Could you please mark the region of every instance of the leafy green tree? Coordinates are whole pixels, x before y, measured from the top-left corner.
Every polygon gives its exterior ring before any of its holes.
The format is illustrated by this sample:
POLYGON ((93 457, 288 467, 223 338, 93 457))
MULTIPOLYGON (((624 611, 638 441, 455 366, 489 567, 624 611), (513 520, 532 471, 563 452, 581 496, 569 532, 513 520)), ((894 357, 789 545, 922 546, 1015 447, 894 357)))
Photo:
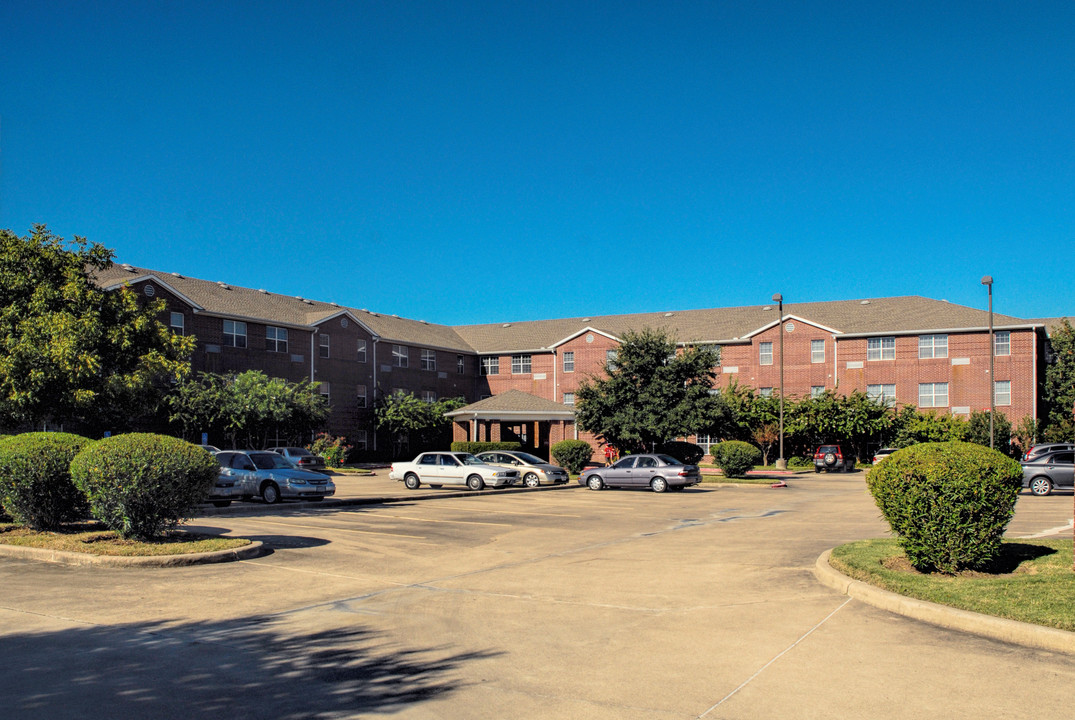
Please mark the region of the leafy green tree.
POLYGON ((271 437, 286 438, 288 442, 300 443, 325 425, 329 414, 329 407, 323 396, 317 393, 317 384, 304 381, 293 383, 277 378, 270 378, 260 371, 248 371, 237 375, 219 375, 207 373, 181 384, 168 398, 172 421, 182 427, 184 437, 195 438, 202 432, 207 432, 213 437, 225 437, 232 447, 260 448, 265 446, 271 437))
POLYGON ((94 273, 112 266, 113 251, 79 237, 69 244, 42 225, 35 225, 29 237, 19 237, 9 230, 0 230, 0 424, 17 425, 81 420, 94 429, 118 429, 153 412, 170 384, 189 375, 194 338, 173 334, 158 318, 165 308, 161 300, 141 304, 131 290, 105 291, 94 282, 94 273))
POLYGON ((444 398, 432 403, 424 401, 409 392, 398 391, 385 395, 381 395, 376 401, 374 410, 376 426, 379 430, 387 431, 391 435, 393 444, 393 457, 399 457, 406 448, 414 444, 421 448, 429 447, 442 440, 446 446, 449 438, 442 438, 451 427, 452 421, 445 417, 445 413, 458 409, 466 404, 463 398, 444 398))
MULTIPOLYGON (((988 447, 990 446, 990 415, 988 411, 973 411, 967 421, 965 440, 988 447)), ((1011 441, 1012 437, 1012 425, 1004 413, 997 411, 994 416, 993 423, 993 444, 996 450, 1008 455, 1013 455, 1013 450, 1011 441)))
POLYGON ((699 432, 721 435, 731 426, 732 416, 721 395, 712 392, 717 355, 706 347, 689 347, 677 354, 676 341, 663 330, 646 329, 624 333, 614 364, 605 368, 605 377, 587 377, 576 391, 575 416, 580 427, 619 449, 634 452, 650 450, 665 441, 699 432))
POLYGON ((906 405, 899 412, 895 421, 895 433, 893 445, 898 448, 902 448, 919 443, 932 442, 964 441, 967 433, 967 421, 959 417, 947 414, 926 413, 920 412, 912 405, 906 405))
POLYGON ((1020 453, 1026 453, 1035 442, 1038 436, 1040 423, 1036 421, 1033 417, 1028 415, 1023 417, 1012 429, 1012 442, 1018 449, 1020 453))
POLYGON ((869 397, 863 392, 856 390, 847 395, 839 395, 829 390, 816 398, 809 398, 798 401, 793 408, 791 428, 793 434, 806 441, 806 447, 810 449, 827 442, 843 442, 851 447, 860 461, 866 456, 868 444, 883 442, 889 435, 895 419, 895 414, 891 408, 869 397))
POLYGON ((1042 439, 1052 442, 1071 442, 1075 437, 1075 423, 1072 416, 1075 411, 1075 331, 1067 318, 1063 318, 1060 326, 1051 332, 1050 341, 1054 361, 1045 368, 1044 403, 1046 410, 1042 439))

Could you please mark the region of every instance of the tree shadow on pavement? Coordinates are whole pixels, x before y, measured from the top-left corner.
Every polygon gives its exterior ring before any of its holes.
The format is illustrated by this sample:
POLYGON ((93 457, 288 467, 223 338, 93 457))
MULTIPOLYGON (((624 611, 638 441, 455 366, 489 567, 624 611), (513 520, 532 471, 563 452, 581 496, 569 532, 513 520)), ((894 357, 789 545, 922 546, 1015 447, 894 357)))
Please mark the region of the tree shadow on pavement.
POLYGON ((377 634, 354 626, 304 632, 276 616, 261 616, 232 621, 173 624, 162 622, 80 627, 48 632, 7 633, 0 636, 0 653, 6 669, 0 675, 0 704, 11 717, 48 719, 112 717, 129 718, 272 718, 277 719, 324 718, 361 713, 388 713, 453 692, 465 684, 466 665, 501 654, 489 651, 454 653, 447 647, 400 647, 377 634))

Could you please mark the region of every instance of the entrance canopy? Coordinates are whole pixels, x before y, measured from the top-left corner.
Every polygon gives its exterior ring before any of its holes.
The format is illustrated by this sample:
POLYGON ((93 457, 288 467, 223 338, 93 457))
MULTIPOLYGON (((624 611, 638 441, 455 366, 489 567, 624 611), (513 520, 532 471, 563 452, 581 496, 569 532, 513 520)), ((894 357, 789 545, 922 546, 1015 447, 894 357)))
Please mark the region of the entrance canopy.
POLYGON ((571 407, 514 389, 492 397, 487 398, 454 411, 444 414, 456 422, 465 422, 474 420, 483 421, 525 422, 530 421, 574 421, 574 412, 571 407))

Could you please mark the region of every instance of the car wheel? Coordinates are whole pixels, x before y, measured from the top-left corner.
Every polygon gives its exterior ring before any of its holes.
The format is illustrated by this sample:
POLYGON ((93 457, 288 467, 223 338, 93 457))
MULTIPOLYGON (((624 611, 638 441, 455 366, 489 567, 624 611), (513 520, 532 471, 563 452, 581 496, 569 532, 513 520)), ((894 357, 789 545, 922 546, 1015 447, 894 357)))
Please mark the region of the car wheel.
POLYGON ((1036 496, 1046 496, 1050 494, 1052 489, 1052 483, 1048 478, 1042 477, 1036 477, 1031 480, 1030 485, 1031 493, 1036 496))
POLYGON ((524 478, 524 484, 528 487, 534 488, 540 486, 540 480, 538 476, 534 473, 528 473, 524 478))
POLYGON ((467 478, 467 486, 470 490, 477 491, 482 490, 485 486, 483 479, 478 475, 472 475, 467 478))
POLYGON ((604 484, 600 476, 592 475, 587 480, 587 485, 590 489, 595 491, 603 489, 604 484))
POLYGON ((420 485, 420 481, 418 476, 412 473, 410 473, 405 476, 404 480, 404 484, 407 489, 412 490, 418 489, 420 485))
POLYGON ((821 473, 821 469, 819 466, 815 466, 815 472, 816 474, 820 474, 821 473))
POLYGON ((668 488, 668 483, 666 479, 662 477, 654 477, 651 481, 650 486, 654 493, 664 493, 668 488))
POLYGON ((219 508, 227 507, 232 503, 229 499, 224 501, 212 501, 212 505, 219 508))
POLYGON ((278 486, 274 483, 270 482, 261 488, 261 495, 264 502, 271 505, 280 502, 280 492, 278 486))

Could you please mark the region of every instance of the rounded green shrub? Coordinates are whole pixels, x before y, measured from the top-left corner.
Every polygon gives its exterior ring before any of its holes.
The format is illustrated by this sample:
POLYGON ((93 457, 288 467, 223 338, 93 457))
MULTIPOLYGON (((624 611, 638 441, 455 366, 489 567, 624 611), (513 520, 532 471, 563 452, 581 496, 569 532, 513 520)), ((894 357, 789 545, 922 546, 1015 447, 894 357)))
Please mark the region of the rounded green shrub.
POLYGON ((912 565, 920 571, 937 571, 948 574, 983 567, 997 557, 1005 528, 1012 518, 1022 481, 1022 469, 1018 463, 997 451, 972 443, 954 441, 939 443, 922 443, 898 451, 868 471, 866 484, 912 565))
POLYGON ((71 464, 71 477, 88 499, 93 515, 124 538, 153 539, 191 515, 194 507, 206 498, 220 469, 214 457, 198 447, 180 439, 154 434, 132 433, 107 438, 87 447, 75 457, 71 464))
POLYGON ((72 460, 92 440, 75 434, 54 432, 34 432, 4 438, 0 443, 0 504, 15 521, 37 530, 55 530, 63 524, 85 518, 88 513, 86 498, 72 482, 69 467, 72 460))
POLYGON ((762 461, 762 454, 759 448, 746 442, 733 440, 719 443, 710 447, 715 463, 722 471, 727 478, 740 478, 745 477, 747 472, 762 461))
POLYGON ((689 465, 697 465, 705 455, 705 450, 699 445, 692 443, 680 441, 670 441, 662 444, 658 447, 658 451, 671 456, 683 463, 689 465))
POLYGON ((556 463, 565 468, 569 473, 578 474, 585 468, 592 458, 593 450, 589 443, 581 440, 565 440, 554 444, 551 448, 551 454, 556 463))

